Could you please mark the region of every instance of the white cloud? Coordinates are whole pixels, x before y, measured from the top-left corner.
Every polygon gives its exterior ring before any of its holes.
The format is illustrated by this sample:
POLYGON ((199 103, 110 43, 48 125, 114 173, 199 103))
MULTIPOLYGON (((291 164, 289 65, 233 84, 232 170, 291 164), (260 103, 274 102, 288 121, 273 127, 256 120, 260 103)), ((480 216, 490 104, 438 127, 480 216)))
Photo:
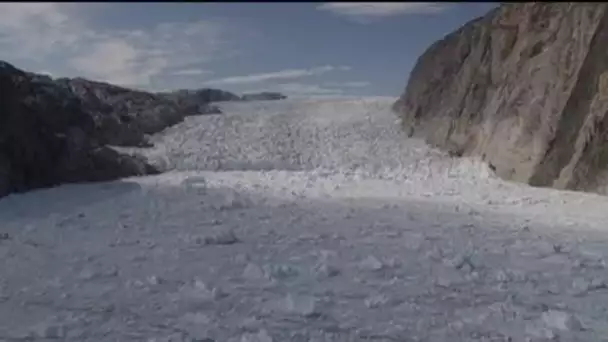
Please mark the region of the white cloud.
MULTIPOLYGON (((233 37, 241 34, 239 28, 214 21, 178 22, 164 22, 148 29, 138 28, 130 30, 122 30, 94 27, 85 14, 94 4, 62 3, 0 3, 0 47, 3 57, 14 63, 18 61, 29 61, 43 69, 62 76, 81 76, 127 86, 136 86, 144 88, 151 88, 161 84, 161 80, 168 76, 183 76, 191 79, 206 74, 199 66, 219 57, 225 57, 235 53, 228 45, 233 37)), ((113 4, 99 4, 95 10, 112 10, 113 4)))
POLYGON ((305 84, 295 83, 288 83, 286 84, 280 84, 275 87, 278 91, 292 96, 297 95, 303 96, 320 95, 339 95, 344 93, 344 91, 340 89, 334 88, 328 88, 318 85, 305 84))
POLYGON ((1 20, 0 25, 8 27, 21 28, 25 23, 26 19, 36 18, 44 24, 55 26, 65 23, 68 19, 65 14, 58 10, 57 4, 49 3, 0 3, 0 16, 1 20))
POLYGON ((186 74, 182 68, 207 62, 214 56, 221 52, 220 44, 221 30, 216 24, 207 22, 195 22, 193 23, 162 23, 146 33, 140 30, 121 32, 115 32, 105 37, 101 37, 91 44, 86 51, 70 59, 70 66, 87 76, 117 84, 133 86, 151 84, 154 77, 160 76, 164 74, 173 75, 190 76, 194 75, 192 68, 188 68, 186 74))
POLYGON ((321 66, 308 69, 288 69, 275 72, 255 74, 242 76, 229 77, 210 81, 206 83, 217 85, 240 84, 265 82, 268 81, 282 79, 296 79, 310 76, 321 75, 333 71, 339 70, 341 71, 350 70, 350 67, 346 66, 321 66))
POLYGON ((114 38, 116 39, 106 39, 93 44, 90 50, 83 54, 70 59, 70 65, 79 71, 94 79, 124 85, 129 85, 146 84, 150 82, 150 76, 158 73, 158 69, 167 65, 162 58, 154 61, 159 64, 150 63, 152 64, 143 70, 137 70, 139 65, 138 60, 142 57, 140 51, 123 39, 114 38))
POLYGON ((353 82, 333 83, 328 83, 324 86, 335 87, 353 88, 357 88, 366 87, 370 85, 370 83, 368 82, 362 81, 356 81, 358 82, 353 82))
POLYGON ((178 70, 172 73, 172 75, 177 76, 189 76, 204 75, 211 74, 211 71, 199 69, 181 69, 183 70, 178 70))
POLYGON ((314 84, 308 84, 296 82, 291 82, 289 83, 284 83, 269 85, 262 88, 251 89, 244 93, 252 93, 264 91, 277 92, 283 93, 289 97, 338 97, 351 96, 351 92, 353 88, 364 87, 370 84, 367 82, 348 82, 336 83, 314 84))
POLYGON ((318 10, 327 11, 337 15, 348 17, 360 22, 368 22, 372 20, 386 17, 410 14, 432 14, 444 11, 449 5, 444 3, 420 2, 404 2, 384 3, 380 2, 370 3, 350 3, 345 2, 341 3, 325 3, 317 7, 318 10))
POLYGON ((14 55, 18 58, 38 58, 55 50, 71 46, 77 41, 79 36, 88 34, 77 21, 71 21, 68 13, 68 4, 42 3, 0 3, 0 46, 5 54, 14 55))

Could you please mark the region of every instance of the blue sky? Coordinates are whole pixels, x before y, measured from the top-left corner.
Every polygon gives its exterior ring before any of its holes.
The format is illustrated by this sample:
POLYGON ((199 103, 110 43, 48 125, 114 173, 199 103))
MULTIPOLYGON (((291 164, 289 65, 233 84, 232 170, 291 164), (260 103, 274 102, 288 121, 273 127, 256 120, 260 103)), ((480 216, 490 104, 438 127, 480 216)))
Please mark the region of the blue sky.
POLYGON ((496 3, 405 3, 0 3, 0 58, 26 70, 47 73, 55 77, 83 77, 131 87, 156 91, 191 88, 214 87, 240 93, 254 91, 279 91, 291 96, 336 96, 347 95, 398 96, 404 88, 409 73, 419 55, 433 42, 494 7, 496 3))

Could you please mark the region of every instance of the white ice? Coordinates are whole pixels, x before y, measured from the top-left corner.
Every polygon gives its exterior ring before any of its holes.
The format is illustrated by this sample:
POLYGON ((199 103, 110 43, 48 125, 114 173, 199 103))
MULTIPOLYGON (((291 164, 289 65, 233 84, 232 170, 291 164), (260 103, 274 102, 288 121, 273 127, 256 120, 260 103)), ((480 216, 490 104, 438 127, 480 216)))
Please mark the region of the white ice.
POLYGON ((396 117, 389 110, 392 97, 337 100, 298 100, 221 104, 226 114, 194 117, 151 138, 157 147, 138 151, 168 171, 160 176, 127 179, 103 184, 71 185, 9 196, 0 200, 0 341, 275 341, 608 341, 608 272, 605 263, 608 252, 608 198, 595 195, 533 188, 496 179, 483 163, 472 159, 452 159, 401 133, 396 117))

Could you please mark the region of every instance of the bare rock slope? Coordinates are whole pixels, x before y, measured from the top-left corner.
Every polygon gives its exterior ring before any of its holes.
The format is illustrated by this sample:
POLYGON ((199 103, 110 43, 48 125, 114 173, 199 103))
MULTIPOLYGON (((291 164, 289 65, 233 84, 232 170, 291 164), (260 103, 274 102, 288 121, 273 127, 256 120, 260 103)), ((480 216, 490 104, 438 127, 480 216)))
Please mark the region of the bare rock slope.
POLYGON ((119 87, 114 85, 79 78, 71 79, 66 78, 56 79, 20 70, 5 62, 0 61, 0 197, 10 193, 74 182, 103 181, 138 175, 153 174, 159 171, 140 157, 121 154, 109 146, 141 147, 150 145, 145 135, 156 133, 181 121, 188 115, 220 113, 219 108, 209 105, 214 101, 241 100, 237 95, 213 89, 202 89, 190 92, 152 93, 119 87))
POLYGON ((0 156, 0 196, 15 192, 19 192, 69 182, 100 181, 135 175, 155 173, 155 169, 139 158, 122 155, 101 143, 96 137, 98 126, 93 113, 86 110, 85 104, 78 96, 47 78, 41 77, 21 71, 6 63, 0 62, 0 156))
POLYGON ((608 37, 608 5, 601 3, 523 3, 501 5, 484 16, 470 22, 431 46, 419 59, 411 74, 405 92, 395 104, 394 109, 402 119, 403 128, 412 136, 422 137, 431 144, 460 155, 480 155, 494 167, 497 174, 503 178, 533 185, 606 193, 608 189, 608 116, 608 53, 604 45, 608 37))

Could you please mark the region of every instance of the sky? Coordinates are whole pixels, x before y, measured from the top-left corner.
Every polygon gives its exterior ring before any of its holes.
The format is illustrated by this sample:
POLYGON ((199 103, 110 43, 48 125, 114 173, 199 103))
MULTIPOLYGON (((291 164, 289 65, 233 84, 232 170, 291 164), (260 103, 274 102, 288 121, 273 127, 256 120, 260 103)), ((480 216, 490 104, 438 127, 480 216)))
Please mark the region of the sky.
POLYGON ((267 91, 278 91, 292 97, 327 96, 398 96, 405 87, 409 73, 418 58, 432 43, 471 20, 486 13, 498 3, 416 3, 412 2, 372 3, 91 3, 6 3, 0 3, 0 59, 24 70, 47 74, 53 77, 81 77, 144 90, 164 91, 210 87, 241 93, 267 91))

